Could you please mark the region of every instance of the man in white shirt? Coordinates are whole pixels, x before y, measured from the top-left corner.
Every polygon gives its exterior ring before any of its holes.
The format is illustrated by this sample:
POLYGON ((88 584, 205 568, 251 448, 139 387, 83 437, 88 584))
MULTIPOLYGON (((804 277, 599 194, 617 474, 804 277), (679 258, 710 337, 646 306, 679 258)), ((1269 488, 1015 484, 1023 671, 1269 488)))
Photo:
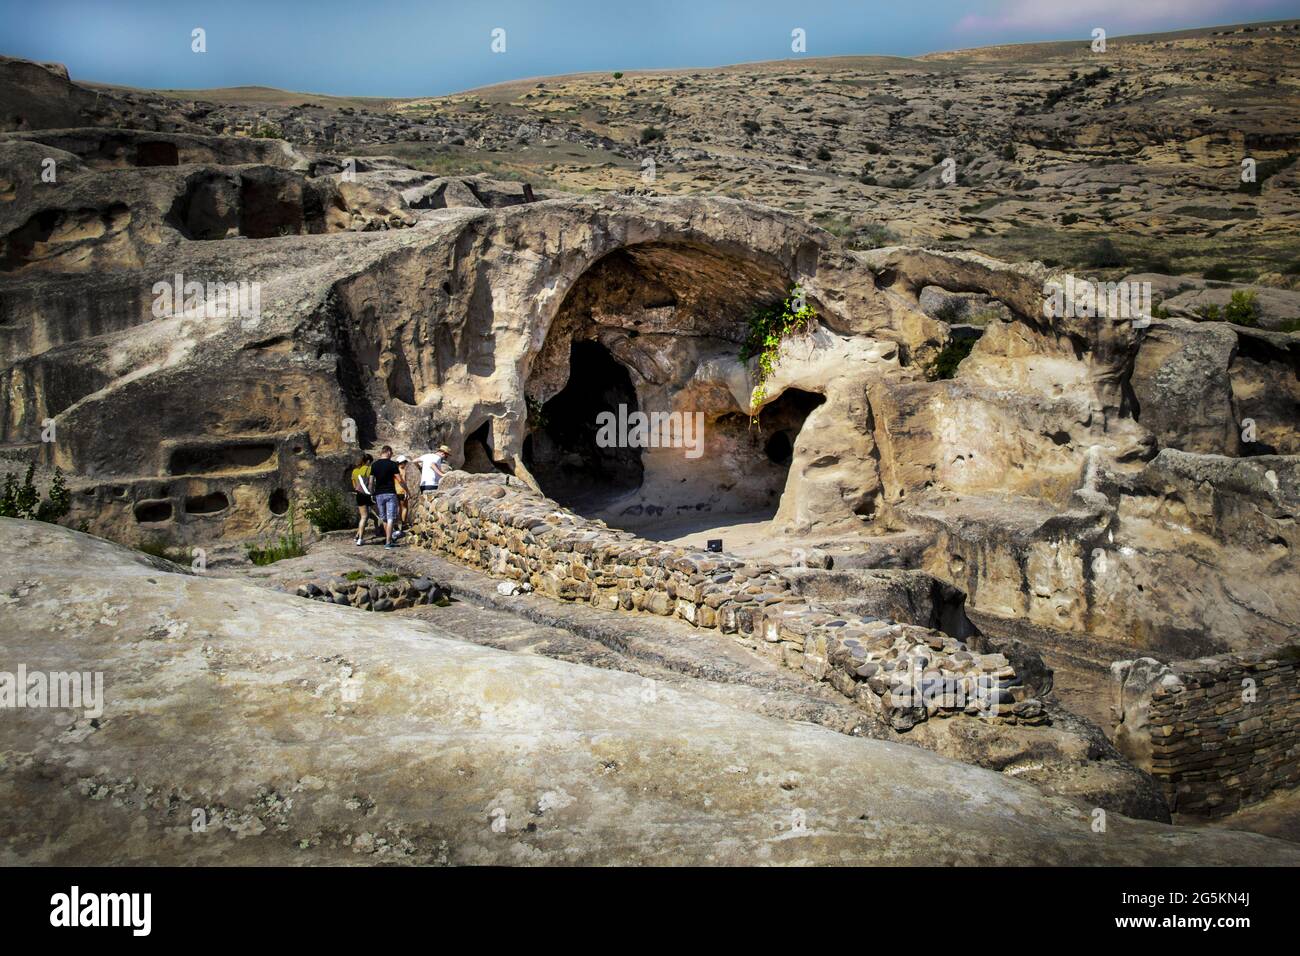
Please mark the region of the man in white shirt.
POLYGON ((448 469, 446 462, 450 452, 449 446, 442 445, 434 452, 423 455, 414 459, 421 469, 419 488, 422 493, 431 493, 436 490, 442 478, 448 469))

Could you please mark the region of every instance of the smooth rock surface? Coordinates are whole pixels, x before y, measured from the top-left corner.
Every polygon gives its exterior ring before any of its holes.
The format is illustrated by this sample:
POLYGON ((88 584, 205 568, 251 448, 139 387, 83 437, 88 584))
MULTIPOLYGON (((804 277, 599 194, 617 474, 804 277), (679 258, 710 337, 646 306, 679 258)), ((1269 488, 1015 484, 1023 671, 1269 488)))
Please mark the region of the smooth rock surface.
POLYGON ((435 627, 331 606, 230 581, 172 572, 161 562, 90 537, 48 525, 2 520, 0 529, 0 599, 5 620, 0 645, 4 670, 104 672, 105 712, 93 722, 70 710, 15 709, 0 721, 1 862, 10 863, 665 863, 806 864, 1300 863, 1300 847, 1240 832, 1180 829, 1109 815, 1104 833, 1094 832, 1088 809, 995 774, 911 748, 768 719, 629 676, 449 641, 435 627))

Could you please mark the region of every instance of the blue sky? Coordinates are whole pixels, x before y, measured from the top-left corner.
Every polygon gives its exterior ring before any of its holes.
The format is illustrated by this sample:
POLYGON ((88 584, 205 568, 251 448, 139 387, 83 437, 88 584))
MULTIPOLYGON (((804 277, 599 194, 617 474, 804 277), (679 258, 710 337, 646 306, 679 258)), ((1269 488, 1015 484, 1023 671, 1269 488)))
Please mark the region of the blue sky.
POLYGON ((706 66, 791 57, 791 30, 806 30, 808 56, 858 54, 912 55, 937 50, 1044 39, 1086 38, 1097 25, 1116 35, 1228 23, 1300 17, 1300 0, 889 0, 801 0, 392 0, 209 0, 0 0, 0 54, 66 63, 75 79, 159 88, 196 88, 258 84, 319 93, 388 96, 438 95, 505 80, 577 71, 706 66), (206 30, 207 53, 191 52, 191 30, 206 30), (505 53, 491 52, 492 29, 505 29, 505 53))

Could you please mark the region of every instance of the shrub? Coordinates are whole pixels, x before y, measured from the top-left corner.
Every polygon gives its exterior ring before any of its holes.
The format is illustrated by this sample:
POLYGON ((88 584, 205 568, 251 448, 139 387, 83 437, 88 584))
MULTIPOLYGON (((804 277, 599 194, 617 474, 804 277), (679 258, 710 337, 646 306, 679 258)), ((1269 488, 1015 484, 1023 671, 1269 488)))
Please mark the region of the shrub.
POLYGON ((246 555, 254 565, 268 565, 284 559, 304 556, 307 552, 302 542, 302 538, 296 529, 296 502, 291 502, 286 517, 287 530, 279 536, 278 540, 266 546, 250 545, 246 547, 246 555))
POLYGON ((302 510, 305 517, 318 532, 322 533, 353 528, 356 522, 356 510, 341 491, 333 488, 317 488, 308 493, 304 500, 302 510))
POLYGON ((954 297, 945 300, 936 311, 934 318, 949 324, 960 323, 965 316, 966 310, 965 304, 961 299, 954 297))
POLYGON ((742 129, 749 135, 754 135, 758 133, 761 127, 759 123, 753 120, 746 119, 741 124, 742 129))
POLYGON ((856 230, 849 240, 848 245, 850 249, 859 250, 873 249, 896 244, 898 240, 897 235, 885 225, 878 223, 870 223, 856 230))
POLYGON ((1219 321, 1221 317, 1218 304, 1208 304, 1197 309, 1196 313, 1202 320, 1209 321, 1219 321))
POLYGON ((1258 326, 1260 311, 1256 293, 1252 291, 1239 290, 1233 292, 1229 303, 1224 310, 1224 317, 1226 321, 1240 325, 1252 327, 1258 326))
POLYGON ((960 364, 971 352, 975 344, 976 339, 950 339, 927 368, 927 378, 931 381, 935 381, 954 378, 960 364))
POLYGON ((1111 268, 1125 265, 1125 257, 1109 238, 1102 238, 1089 248, 1086 255, 1087 265, 1096 268, 1111 268))
POLYGON ((1008 142, 1001 148, 1000 155, 1003 160, 1010 162, 1016 160, 1016 151, 1015 144, 1011 142, 1008 142))
POLYGON ((1218 263, 1206 269, 1203 274, 1205 279, 1215 281, 1231 281, 1236 273, 1233 267, 1225 263, 1218 263))
POLYGON ((820 161, 830 161, 832 157, 831 151, 824 145, 819 147, 816 154, 816 158, 820 161))
POLYGON ((649 126, 642 129, 639 138, 640 144, 645 145, 663 139, 665 135, 663 130, 653 126, 649 126))
POLYGON ((621 79, 624 75, 624 73, 620 71, 613 72, 613 78, 616 80, 621 79))
POLYGON ((747 362, 757 356, 757 382, 751 394, 751 406, 756 407, 764 400, 766 382, 776 367, 781 342, 786 336, 806 329, 810 321, 817 319, 817 312, 801 300, 802 290, 797 286, 792 288, 783 302, 756 312, 749 320, 746 338, 741 346, 739 357, 741 362, 747 362))
POLYGON ((34 482, 35 465, 30 463, 21 485, 13 472, 7 473, 0 495, 0 517, 6 517, 55 523, 68 514, 71 508, 71 498, 61 469, 55 469, 47 495, 43 499, 34 482))

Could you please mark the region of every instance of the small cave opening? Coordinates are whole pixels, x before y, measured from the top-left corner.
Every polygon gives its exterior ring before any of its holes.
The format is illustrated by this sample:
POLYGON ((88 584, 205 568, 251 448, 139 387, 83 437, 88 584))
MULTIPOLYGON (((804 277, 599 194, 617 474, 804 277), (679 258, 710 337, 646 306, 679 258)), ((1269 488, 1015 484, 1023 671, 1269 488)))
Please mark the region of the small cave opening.
POLYGON ((763 449, 768 461, 787 470, 793 461, 795 442, 809 414, 825 402, 825 397, 819 394, 795 388, 787 388, 778 398, 762 408, 758 417, 758 428, 764 444, 763 449))
POLYGON ((137 503, 134 508, 134 517, 138 523, 158 523, 170 520, 173 515, 173 506, 170 500, 145 500, 137 503))
POLYGON ((175 448, 171 453, 168 470, 171 475, 211 474, 248 469, 263 465, 270 461, 276 450, 275 443, 251 443, 223 445, 214 444, 186 445, 175 448))
POLYGON ((592 508, 641 488, 644 474, 640 448, 623 441, 600 441, 600 415, 607 412, 618 418, 638 410, 636 393, 628 369, 618 362, 603 344, 595 341, 574 341, 571 346, 569 383, 541 407, 523 449, 524 463, 547 496, 569 507, 592 508))
POLYGON ((463 461, 462 470, 470 473, 489 474, 498 472, 513 475, 513 471, 504 464, 495 460, 492 454, 491 427, 491 418, 467 436, 463 446, 463 461))
POLYGON ((226 494, 218 491, 198 495, 186 496, 184 503, 184 509, 187 514, 203 515, 218 513, 228 508, 230 503, 226 494))
POLYGON ((287 493, 282 488, 276 488, 271 493, 268 500, 268 506, 270 511, 277 516, 283 515, 288 511, 290 502, 287 493))

